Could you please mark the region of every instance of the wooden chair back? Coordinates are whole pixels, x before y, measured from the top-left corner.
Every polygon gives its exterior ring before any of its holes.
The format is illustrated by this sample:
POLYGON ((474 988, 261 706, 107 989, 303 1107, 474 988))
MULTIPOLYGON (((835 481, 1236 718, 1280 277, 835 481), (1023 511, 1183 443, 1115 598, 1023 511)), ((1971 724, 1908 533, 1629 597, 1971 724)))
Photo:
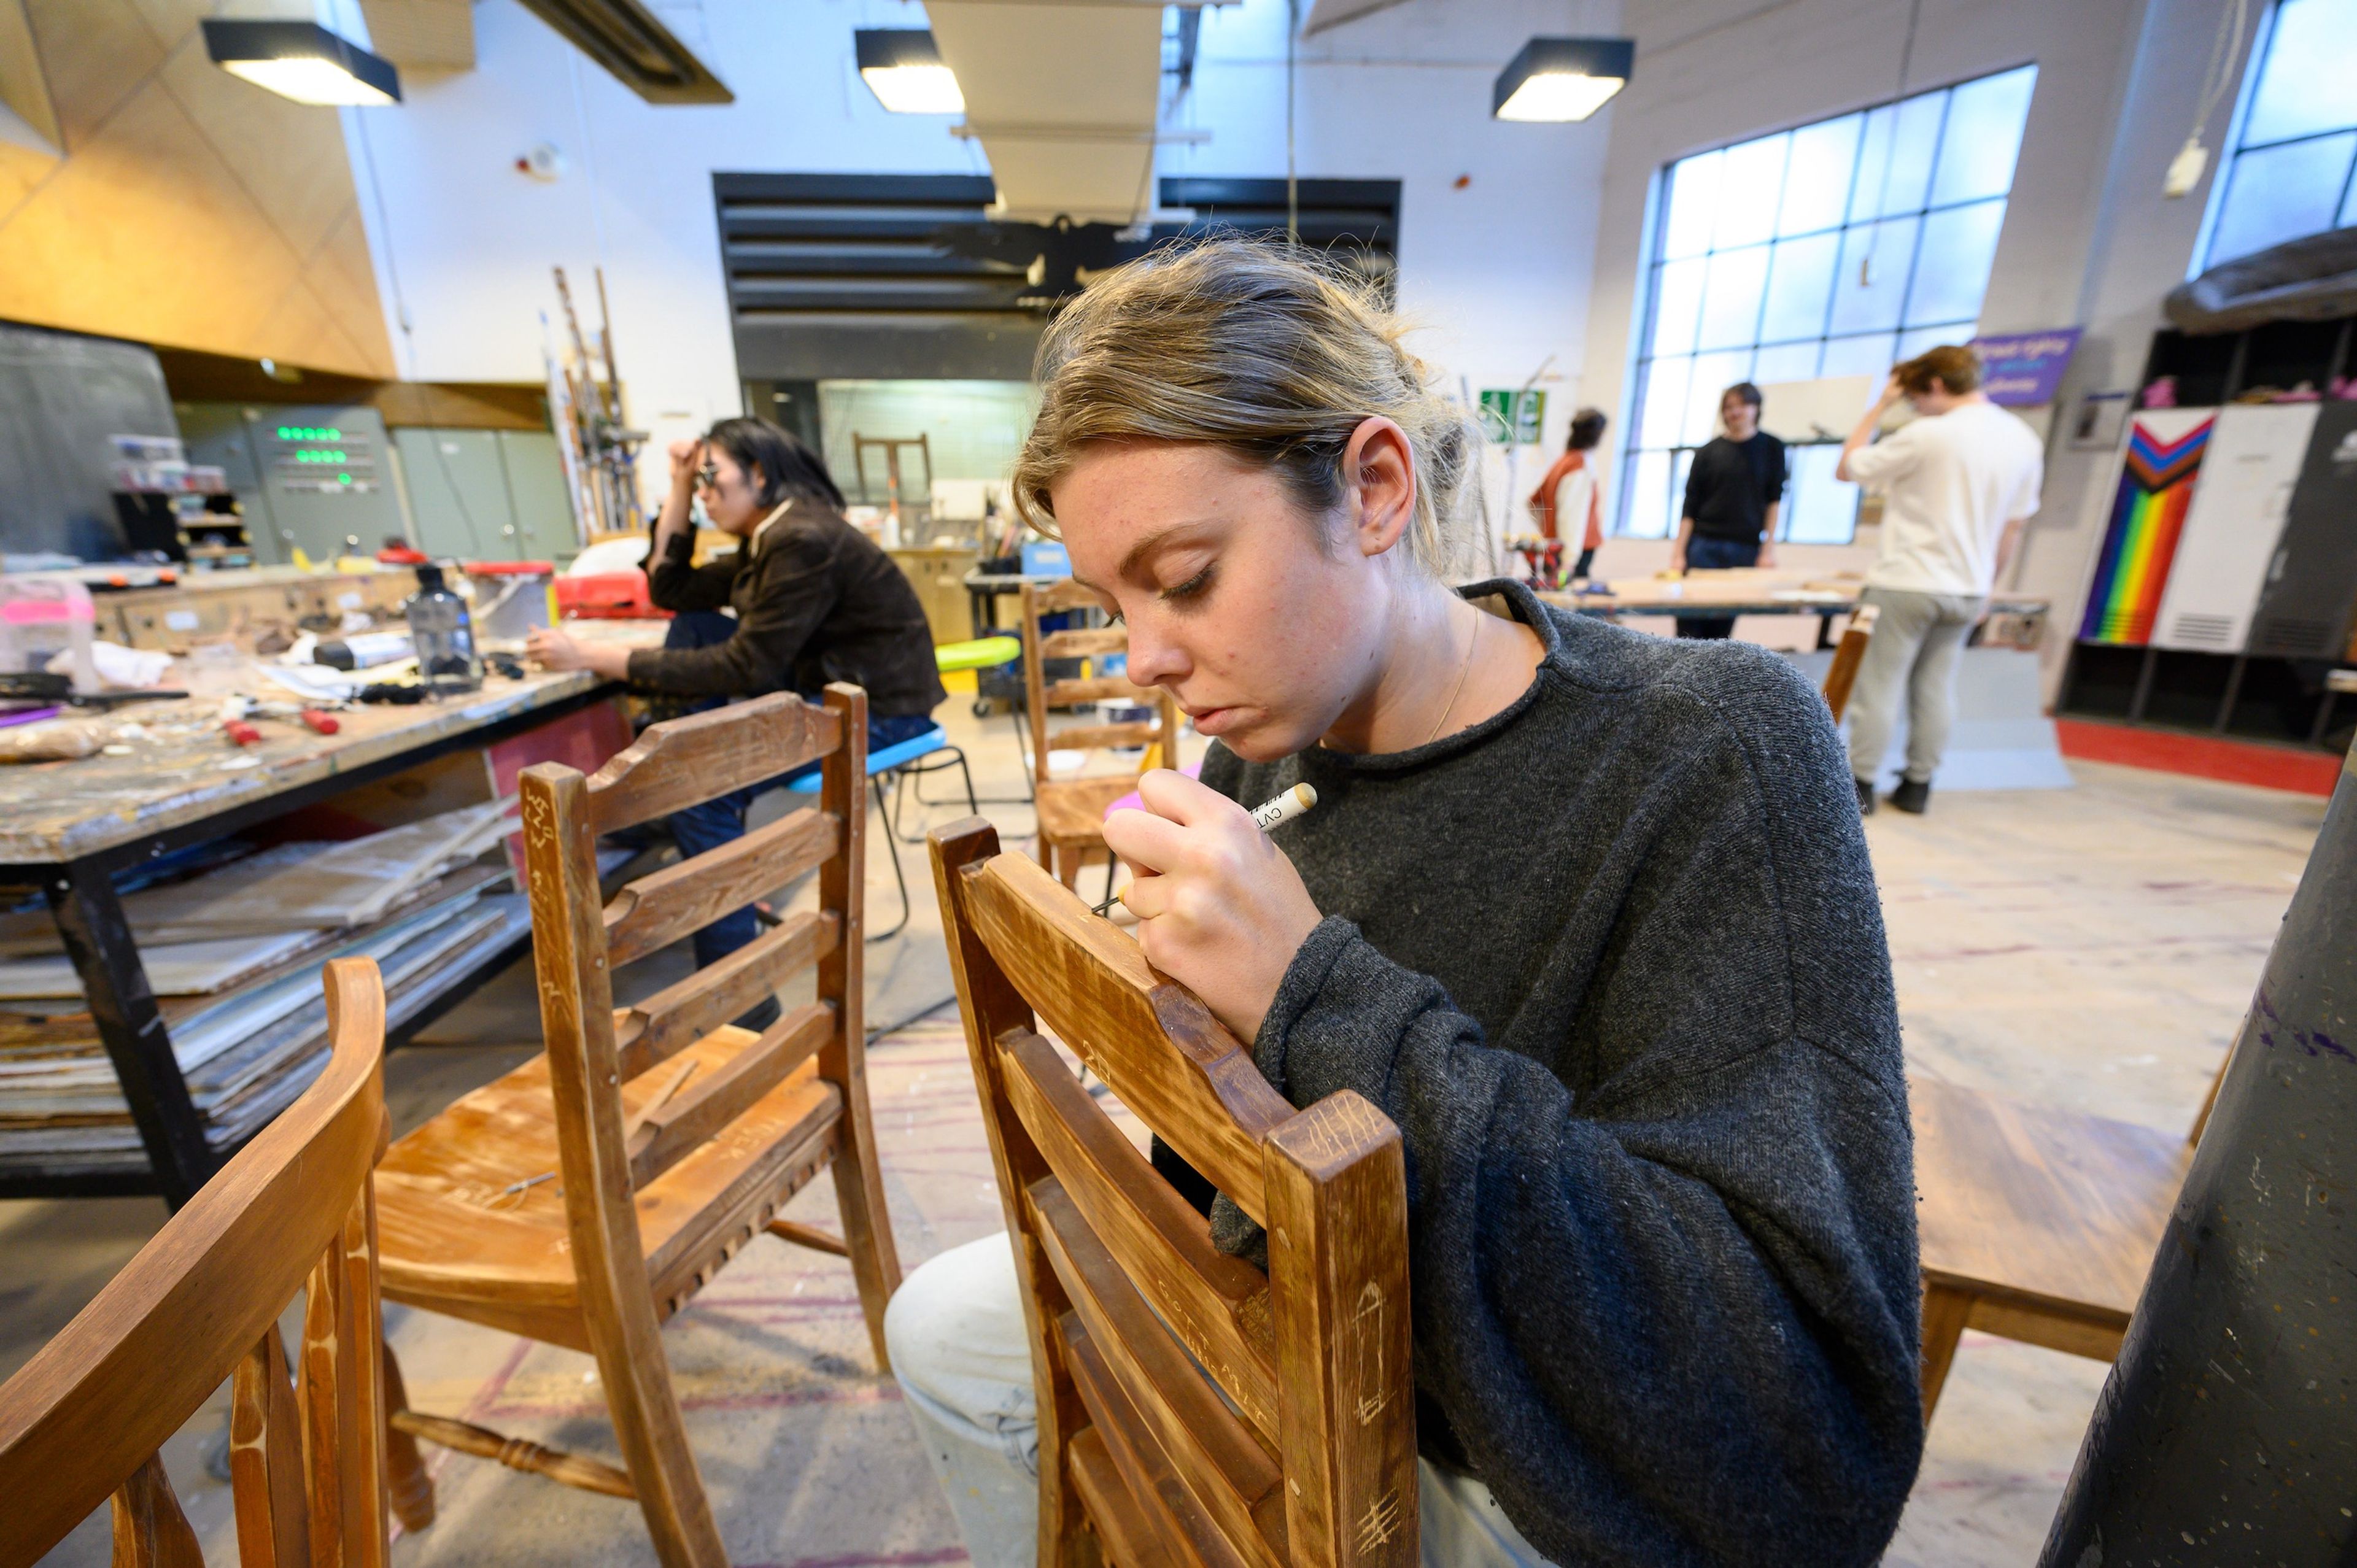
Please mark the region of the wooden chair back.
POLYGON ((1050 585, 1025 584, 1022 594, 1022 640, 1028 735, 1034 779, 1040 784, 1049 781, 1047 758, 1050 750, 1160 746, 1160 766, 1176 767, 1175 753, 1162 741, 1179 733, 1177 700, 1168 690, 1140 686, 1119 675, 1047 681, 1046 660, 1126 652, 1128 630, 1121 625, 1042 632, 1041 618, 1069 609, 1099 607, 1095 595, 1070 579, 1050 585), (1050 733, 1049 709, 1114 698, 1152 704, 1157 709, 1155 720, 1069 725, 1050 733))
MULTIPOLYGON (((567 1217, 586 1311, 615 1313, 651 1344, 655 1326, 634 1198, 636 1190, 716 1139, 813 1056, 845 1095, 845 1125, 866 1128, 863 1002, 866 697, 860 687, 830 684, 822 708, 783 693, 654 725, 592 776, 554 762, 523 770, 521 789, 534 948, 567 1217), (603 901, 595 851, 597 837, 768 779, 814 760, 823 763, 819 800, 737 840, 634 880, 603 901), (726 958, 619 1014, 613 1004, 612 973, 815 868, 819 872, 820 909, 791 916, 726 958), (626 1119, 620 1089, 770 995, 786 979, 815 964, 816 1000, 784 1015, 700 1083, 674 1071, 648 1105, 626 1119)), ((889 1248, 873 1158, 838 1165, 850 1251, 864 1294, 881 1303, 891 1290, 862 1228, 889 1248)))
POLYGON ((167 1477, 157 1451, 227 1378, 232 1380, 231 1466, 239 1558, 246 1567, 373 1568, 386 1561, 387 1511, 381 1439, 380 1331, 371 1173, 386 1140, 380 1076, 385 1003, 375 962, 344 958, 326 968, 331 1055, 322 1077, 204 1187, 57 1337, 0 1389, 0 1566, 31 1565, 112 1496, 115 1566, 201 1563, 199 1544, 167 1477), (305 1296, 302 1341, 291 1375, 277 1321, 296 1295, 305 1296))
POLYGON ((1879 608, 1872 605, 1862 605, 1853 611, 1829 665, 1822 691, 1835 724, 1839 725, 1879 614, 1879 608))
POLYGON ((1189 993, 1150 970, 1135 943, 1022 855, 999 854, 995 829, 974 818, 931 835, 946 936, 1025 1300, 1039 1415, 1040 1564, 1081 1563, 1092 1531, 1104 1558, 1125 1564, 1412 1564, 1419 1552, 1403 1150, 1397 1129, 1365 1100, 1346 1090, 1298 1112, 1266 1083, 1243 1047, 1189 993), (1142 1121, 1268 1231, 1268 1273, 1213 1248, 1205 1221, 1114 1125, 1039 1029, 1071 1047, 1142 1121))

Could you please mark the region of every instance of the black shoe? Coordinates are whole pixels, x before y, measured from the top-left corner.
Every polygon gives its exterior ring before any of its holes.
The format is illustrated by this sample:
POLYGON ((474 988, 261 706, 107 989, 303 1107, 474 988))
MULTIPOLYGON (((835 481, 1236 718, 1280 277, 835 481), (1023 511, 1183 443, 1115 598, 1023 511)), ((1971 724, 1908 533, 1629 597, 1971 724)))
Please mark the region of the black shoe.
POLYGON ((1859 811, 1862 817, 1872 815, 1876 809, 1876 798, 1873 785, 1866 780, 1853 779, 1859 811))
POLYGON ((758 1034, 765 1031, 782 1016, 782 1006, 772 994, 731 1022, 734 1026, 758 1034))
POLYGON ((1891 793, 1889 800, 1894 808, 1914 814, 1922 814, 1927 809, 1931 786, 1928 781, 1903 779, 1891 793))

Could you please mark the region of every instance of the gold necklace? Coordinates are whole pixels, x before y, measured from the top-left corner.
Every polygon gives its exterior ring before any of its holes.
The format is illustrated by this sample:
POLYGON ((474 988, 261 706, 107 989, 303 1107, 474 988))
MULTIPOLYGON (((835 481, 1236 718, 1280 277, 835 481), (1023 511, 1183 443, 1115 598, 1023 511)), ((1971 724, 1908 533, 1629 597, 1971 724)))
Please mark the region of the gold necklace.
POLYGON ((1481 620, 1487 617, 1477 609, 1477 619, 1469 641, 1468 650, 1457 684, 1424 745, 1428 745, 1437 738, 1468 679, 1481 628, 1481 620))

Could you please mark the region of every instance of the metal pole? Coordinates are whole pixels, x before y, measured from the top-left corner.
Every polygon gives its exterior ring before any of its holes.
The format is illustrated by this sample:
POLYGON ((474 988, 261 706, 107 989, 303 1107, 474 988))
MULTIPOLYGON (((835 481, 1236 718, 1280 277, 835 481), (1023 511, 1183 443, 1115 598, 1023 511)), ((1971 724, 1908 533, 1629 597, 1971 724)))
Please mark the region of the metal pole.
POLYGON ((2115 1365, 2112 1369, 2041 1559, 2042 1568, 2243 1563, 2318 1568, 2357 1562, 2357 784, 2346 768, 2283 925, 2115 1365))

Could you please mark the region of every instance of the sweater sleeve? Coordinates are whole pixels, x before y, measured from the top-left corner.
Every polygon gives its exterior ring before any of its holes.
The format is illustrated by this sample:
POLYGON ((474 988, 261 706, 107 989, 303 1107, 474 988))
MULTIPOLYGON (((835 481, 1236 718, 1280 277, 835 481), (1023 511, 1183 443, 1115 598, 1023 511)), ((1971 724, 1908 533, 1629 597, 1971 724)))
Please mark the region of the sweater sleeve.
POLYGON ((744 557, 742 551, 698 567, 691 564, 694 543, 688 530, 673 534, 663 555, 648 563, 649 597, 655 607, 675 613, 716 610, 728 606, 730 589, 744 557))
MULTIPOLYGON (((1599 1080, 1575 1089, 1533 1058, 1491 1046, 1436 981, 1390 961, 1343 918, 1325 919, 1295 957, 1254 1046, 1263 1071, 1297 1106, 1350 1087, 1384 1109, 1401 1127, 1406 1151, 1417 1384, 1518 1526, 1553 1561, 1605 1564, 1872 1563, 1894 1528, 1921 1448, 1910 1143, 1879 920, 1772 875, 1792 827, 1755 789, 1711 811, 1718 789, 1688 787, 1669 815, 1693 828, 1654 847, 1620 897, 1627 913, 1583 1013, 1611 1016, 1599 1080), (1857 1042, 1807 1038, 1787 997, 1844 963, 1883 977, 1866 984, 1857 1042)), ((1873 899, 1852 807, 1849 895, 1873 899)), ((1739 755, 1719 771, 1749 774, 1739 755)))
POLYGON ((743 569, 756 574, 753 602, 740 613, 737 629, 725 642, 699 649, 638 649, 630 654, 627 673, 633 683, 685 695, 757 695, 790 686, 795 660, 835 603, 835 591, 831 555, 824 540, 798 532, 785 535, 743 569))

